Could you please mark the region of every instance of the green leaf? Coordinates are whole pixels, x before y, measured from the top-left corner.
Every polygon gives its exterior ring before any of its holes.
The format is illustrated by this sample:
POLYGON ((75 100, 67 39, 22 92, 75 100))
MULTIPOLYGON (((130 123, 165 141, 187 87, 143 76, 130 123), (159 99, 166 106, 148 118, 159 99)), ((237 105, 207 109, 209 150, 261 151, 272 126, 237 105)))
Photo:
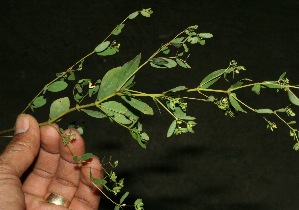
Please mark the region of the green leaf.
POLYGON ((167 133, 167 137, 173 136, 172 135, 174 132, 176 128, 176 120, 174 120, 171 124, 169 128, 167 133))
POLYGON ((297 151, 299 150, 299 143, 296 143, 293 147, 294 150, 297 151))
POLYGON ((169 54, 170 50, 167 46, 164 46, 161 50, 163 54, 169 54))
POLYGON ((261 85, 254 85, 251 90, 257 94, 259 95, 260 93, 261 85))
POLYGON ((197 42, 201 45, 205 45, 205 40, 201 39, 197 42))
POLYGON ((183 116, 179 119, 186 120, 194 120, 197 118, 190 116, 189 116, 185 115, 187 116, 183 116))
POLYGON ((189 44, 194 44, 198 43, 198 42, 200 38, 196 36, 192 37, 190 37, 186 40, 189 42, 191 43, 189 44))
POLYGON ((217 99, 212 95, 210 95, 207 100, 209 102, 213 102, 217 99))
POLYGON ((114 117, 114 121, 115 119, 116 121, 124 124, 128 124, 128 120, 131 122, 129 123, 135 122, 138 120, 138 116, 137 116, 133 113, 126 107, 122 104, 118 102, 114 101, 110 101, 100 104, 101 109, 104 112, 109 116, 114 117))
POLYGON ((177 64, 174 60, 167 58, 163 58, 167 61, 167 63, 163 65, 166 66, 168 68, 174 68, 177 64))
POLYGON ((93 157, 93 154, 91 153, 85 153, 85 154, 81 156, 81 160, 84 161, 85 161, 93 157))
POLYGON ((235 99, 237 98, 235 93, 231 93, 230 95, 229 93, 229 99, 231 104, 234 108, 236 111, 240 111, 246 113, 247 113, 240 105, 238 101, 235 99))
POLYGON ((172 45, 177 48, 181 47, 182 45, 182 41, 187 37, 179 37, 174 39, 169 43, 172 45))
POLYGON ((50 108, 50 112, 49 116, 51 120, 52 119, 65 112, 68 110, 69 110, 70 106, 70 101, 68 97, 63 97, 65 98, 60 98, 56 100, 51 104, 50 108))
POLYGON ((90 110, 86 109, 80 109, 88 115, 95 118, 103 118, 107 117, 105 114, 99 111, 90 110))
POLYGON ((129 192, 126 192, 120 199, 120 204, 122 204, 129 194, 129 192))
POLYGON ((115 206, 114 209, 115 210, 119 210, 121 208, 119 206, 115 206))
POLYGON ((74 81, 76 78, 74 73, 72 72, 71 72, 67 79, 70 81, 74 81))
POLYGON ((244 82, 239 81, 238 82, 230 86, 229 90, 233 90, 232 89, 240 87, 243 83, 244 82))
POLYGON ((217 81, 220 77, 222 75, 225 73, 226 69, 222 69, 215 71, 206 76, 201 82, 200 85, 200 87, 204 88, 208 88, 209 87, 217 81))
POLYGON ((74 98, 78 103, 83 97, 84 96, 78 93, 76 93, 76 96, 75 94, 74 98))
POLYGON ((184 68, 191 68, 191 66, 189 65, 184 61, 180 59, 176 58, 176 61, 178 65, 184 68))
POLYGON ((45 96, 40 96, 36 98, 32 103, 31 108, 33 109, 41 107, 45 105, 46 103, 46 98, 43 97, 45 96))
POLYGON ((143 132, 141 135, 142 139, 148 141, 149 139, 149 137, 147 133, 143 132))
POLYGON ((74 156, 73 157, 73 161, 76 163, 78 163, 80 159, 78 158, 80 157, 74 156))
POLYGON ((135 200, 134 204, 135 210, 144 210, 143 205, 144 207, 143 201, 142 203, 142 199, 138 198, 140 199, 135 200))
POLYGON ((281 108, 277 110, 275 111, 277 112, 286 112, 286 109, 285 108, 281 108))
POLYGON ((185 52, 189 52, 189 48, 188 48, 187 44, 183 44, 184 50, 185 52))
POLYGON ((285 71, 281 76, 280 74, 279 80, 281 80, 285 77, 286 73, 285 71))
POLYGON ((172 68, 176 66, 178 64, 173 60, 168 58, 160 57, 158 58, 153 58, 151 62, 151 64, 153 67, 160 68, 172 68))
POLYGON ((106 41, 104 42, 103 42, 100 44, 95 48, 95 51, 98 55, 98 53, 102 52, 108 48, 110 44, 110 41, 106 41))
POLYGON ((96 93, 97 93, 97 92, 99 89, 99 85, 94 86, 93 88, 91 88, 88 90, 89 96, 90 97, 96 93))
POLYGON ((95 185, 99 186, 103 186, 107 184, 107 181, 104 179, 97 178, 93 178, 92 181, 95 185))
POLYGON ((256 112, 262 114, 269 113, 267 114, 271 114, 274 112, 270 109, 257 109, 256 112))
POLYGON ((131 136, 136 140, 143 149, 146 149, 146 145, 145 144, 142 140, 143 140, 142 137, 142 135, 135 129, 131 129, 130 132, 131 136))
POLYGON ((113 119, 117 122, 121 124, 125 124, 123 125, 127 124, 131 124, 132 122, 131 120, 127 119, 125 115, 121 114, 119 114, 115 113, 113 117, 113 119))
POLYGON ((151 66, 155 68, 167 68, 167 67, 163 65, 168 63, 167 62, 167 61, 162 58, 153 58, 151 62, 150 63, 151 66))
POLYGON ((141 12, 141 14, 145 17, 150 17, 153 12, 151 9, 152 8, 147 8, 149 9, 143 9, 141 12))
POLYGON ((117 25, 115 29, 110 33, 114 35, 119 35, 124 27, 126 25, 124 24, 121 24, 117 25))
POLYGON ((276 80, 275 82, 267 81, 265 82, 263 82, 263 86, 265 86, 269 88, 277 89, 281 89, 283 87, 279 84, 277 84, 276 80))
POLYGON ((50 107, 50 112, 49 116, 51 120, 52 119, 67 111, 68 109, 69 111, 70 105, 70 101, 68 97, 65 97, 58 99, 53 102, 50 107))
POLYGON ((76 130, 80 133, 78 134, 83 135, 84 132, 83 127, 77 127, 76 130))
POLYGON ((294 104, 298 106, 299 106, 299 98, 290 90, 288 90, 288 92, 289 100, 294 104))
POLYGON ((187 126, 187 131, 191 133, 194 133, 193 129, 191 128, 193 127, 187 126))
POLYGON ((103 56, 108 56, 116 54, 118 51, 119 53, 119 46, 114 46, 116 47, 109 47, 105 50, 101 52, 97 53, 98 55, 103 56))
POLYGON ((128 62, 121 67, 117 67, 110 70, 105 74, 102 80, 98 94, 98 100, 100 100, 115 93, 124 86, 125 86, 128 81, 127 81, 134 73, 137 69, 138 69, 141 57, 141 54, 137 56, 132 60, 128 62))
POLYGON ((173 93, 185 90, 189 89, 188 88, 184 86, 179 86, 174 88, 173 88, 167 91, 163 92, 163 94, 165 94, 169 92, 172 92, 173 93))
POLYGON ((211 38, 214 36, 210 33, 200 33, 197 35, 201 38, 207 38, 205 39, 210 38, 211 38))
POLYGON ((139 100, 132 97, 122 96, 121 98, 130 105, 134 108, 140 111, 141 113, 149 115, 154 115, 153 110, 149 105, 144 102, 139 100))
POLYGON ((180 108, 182 107, 175 107, 174 110, 174 114, 177 118, 181 119, 185 117, 186 115, 186 113, 180 108))
POLYGON ((133 19, 137 17, 139 13, 139 11, 138 11, 131 13, 128 17, 129 19, 133 19))
POLYGON ((51 92, 58 92, 63 90, 67 88, 68 84, 66 82, 62 81, 55 81, 55 82, 51 84, 48 86, 47 85, 47 90, 51 92))

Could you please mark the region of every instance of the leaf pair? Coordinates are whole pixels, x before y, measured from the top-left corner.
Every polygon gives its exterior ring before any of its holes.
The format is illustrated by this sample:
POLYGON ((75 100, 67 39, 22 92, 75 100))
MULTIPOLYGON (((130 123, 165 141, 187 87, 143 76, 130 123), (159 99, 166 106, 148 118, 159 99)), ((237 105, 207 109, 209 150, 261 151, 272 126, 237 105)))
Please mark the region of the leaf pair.
MULTIPOLYGON (((96 47, 94 51, 99 55, 104 56, 108 56, 116 54, 116 53, 120 51, 119 50, 120 44, 118 44, 115 42, 105 41, 103 42, 96 47)), ((121 27, 114 32, 116 33, 120 33, 120 32, 122 28, 121 27)))
MULTIPOLYGON (((60 81, 56 81, 44 87, 43 91, 44 95, 46 91, 55 92, 59 92, 67 88, 68 84, 63 80, 58 80, 60 81)), ((47 101, 45 97, 42 95, 37 97, 33 100, 33 101, 30 106, 32 110, 33 111, 35 110, 33 109, 39 108, 45 105, 47 101)))

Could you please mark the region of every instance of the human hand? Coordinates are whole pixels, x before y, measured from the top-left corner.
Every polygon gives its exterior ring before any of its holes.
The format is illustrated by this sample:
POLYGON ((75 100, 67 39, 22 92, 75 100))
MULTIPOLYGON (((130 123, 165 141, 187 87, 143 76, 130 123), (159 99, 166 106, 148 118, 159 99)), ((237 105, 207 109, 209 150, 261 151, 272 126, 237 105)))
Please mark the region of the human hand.
MULTIPOLYGON (((92 168, 92 173, 94 177, 101 177, 102 173, 99 159, 94 157, 82 167, 78 167, 73 161, 73 157, 70 151, 61 141, 56 125, 39 127, 37 121, 30 115, 21 114, 17 119, 15 127, 15 134, 12 140, 0 157, 0 210, 18 210, 22 209, 31 210, 61 210, 65 209, 82 210, 91 210, 98 209, 100 197, 98 192, 89 179, 90 168, 92 168), (46 200, 51 193, 61 196, 69 201, 65 207, 46 202, 46 200), (19 177, 30 167, 28 175, 22 184, 19 177)), ((78 156, 84 155, 85 151, 84 141, 77 131, 70 131, 76 134, 76 140, 72 141, 70 144, 78 156)))

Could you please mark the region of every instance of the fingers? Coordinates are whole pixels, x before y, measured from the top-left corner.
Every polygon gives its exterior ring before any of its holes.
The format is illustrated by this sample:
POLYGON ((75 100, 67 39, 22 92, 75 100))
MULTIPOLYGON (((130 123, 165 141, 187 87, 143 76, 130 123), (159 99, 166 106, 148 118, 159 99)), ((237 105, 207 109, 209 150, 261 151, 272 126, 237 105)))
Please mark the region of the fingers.
POLYGON ((60 157, 60 146, 61 138, 57 130, 58 126, 54 124, 53 125, 43 126, 40 128, 41 136, 41 146, 39 154, 33 169, 23 184, 23 189, 25 193, 37 196, 42 198, 45 197, 48 188, 57 170, 60 157))
POLYGON ((11 142, 6 148, 2 155, 0 157, 0 173, 7 174, 11 174, 15 176, 20 177, 27 169, 31 165, 37 154, 39 150, 40 144, 40 133, 39 126, 36 120, 32 116, 24 114, 18 116, 16 123, 15 128, 16 133, 11 142))
POLYGON ((26 204, 34 209, 38 209, 45 204, 45 200, 50 193, 53 193, 62 196, 70 201, 73 210, 80 209, 97 209, 99 204, 99 195, 97 189, 96 191, 89 179, 90 168, 93 168, 92 172, 96 178, 101 176, 101 168, 100 161, 95 157, 88 162, 83 167, 79 167, 73 160, 73 155, 82 156, 85 152, 85 147, 83 139, 78 132, 74 130, 70 131, 69 130, 65 131, 66 135, 76 134, 76 140, 69 142, 69 147, 64 145, 58 132, 58 127, 53 126, 45 126, 41 127, 41 147, 40 152, 33 169, 26 180, 23 185, 23 189, 26 194, 26 204))
POLYGON ((100 198, 99 194, 100 194, 99 190, 94 187, 90 180, 90 169, 93 177, 98 178, 102 178, 103 174, 100 161, 97 157, 93 157, 90 161, 85 164, 81 170, 81 174, 80 181, 77 191, 71 203, 70 209, 77 210, 94 210, 98 209, 100 198))
POLYGON ((0 195, 1 207, 4 209, 11 209, 12 205, 16 209, 24 209, 25 204, 24 195, 22 191, 22 186, 19 178, 32 163, 34 159, 38 152, 40 143, 40 136, 39 127, 37 122, 32 116, 23 114, 18 116, 15 127, 16 133, 11 142, 0 157, 0 195))
POLYGON ((65 146, 61 140, 59 150, 60 148, 60 157, 58 167, 54 177, 48 188, 48 193, 54 193, 62 196, 71 201, 76 193, 79 184, 80 178, 80 169, 77 165, 73 160, 73 155, 82 156, 85 152, 85 147, 84 142, 82 138, 78 132, 74 130, 70 131, 65 131, 65 133, 70 134, 76 134, 76 140, 69 143, 69 146, 65 146), (73 151, 74 153, 70 152, 73 151))

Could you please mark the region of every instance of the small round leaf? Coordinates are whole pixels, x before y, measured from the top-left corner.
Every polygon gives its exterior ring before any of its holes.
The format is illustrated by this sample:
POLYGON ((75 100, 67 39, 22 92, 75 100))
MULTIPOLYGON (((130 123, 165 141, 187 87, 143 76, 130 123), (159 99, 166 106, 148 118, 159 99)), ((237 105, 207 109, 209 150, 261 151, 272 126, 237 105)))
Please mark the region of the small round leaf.
POLYGON ((50 112, 49 116, 51 120, 52 119, 67 111, 70 107, 70 101, 68 97, 63 97, 65 98, 61 98, 56 100, 51 104, 50 108, 50 112))
POLYGON ((109 47, 110 43, 110 41, 107 41, 103 42, 96 47, 95 50, 96 53, 99 53, 105 50, 109 47))
POLYGON ((63 90, 67 88, 68 84, 64 81, 55 81, 55 82, 51 84, 48 86, 47 85, 47 90, 51 92, 58 92, 63 90))

